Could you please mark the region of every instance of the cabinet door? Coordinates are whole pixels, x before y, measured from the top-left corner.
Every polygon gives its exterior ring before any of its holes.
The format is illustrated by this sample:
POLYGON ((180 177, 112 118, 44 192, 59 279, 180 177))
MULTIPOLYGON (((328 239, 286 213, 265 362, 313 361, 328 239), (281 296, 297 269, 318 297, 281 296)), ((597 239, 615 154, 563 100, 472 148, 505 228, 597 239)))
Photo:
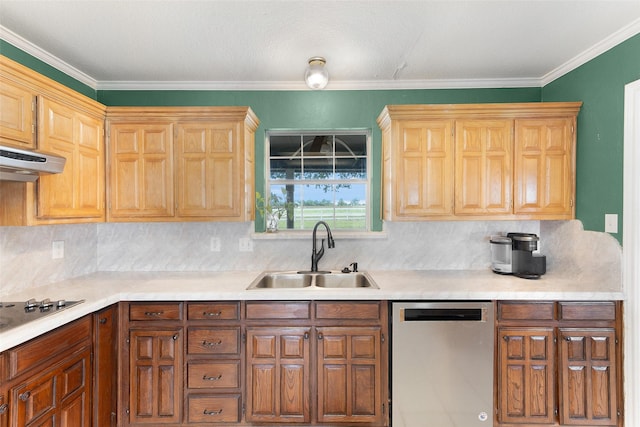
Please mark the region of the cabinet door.
POLYGON ((530 424, 554 424, 554 370, 555 350, 553 328, 520 328, 516 329, 500 328, 498 333, 499 369, 498 387, 499 421, 503 423, 530 424))
POLYGON ((522 119, 515 121, 515 135, 514 214, 537 214, 542 218, 569 219, 574 217, 574 200, 575 188, 574 184, 575 166, 574 152, 575 140, 575 118, 522 119))
POLYGON ((129 394, 129 421, 130 425, 141 424, 150 425, 168 423, 178 423, 181 419, 182 396, 183 346, 182 333, 180 329, 156 329, 152 330, 132 329, 130 333, 129 362, 130 387, 129 394))
MULTIPOLYGON (((91 419, 91 398, 92 380, 91 357, 91 349, 87 347, 85 350, 66 362, 57 379, 56 387, 60 388, 56 391, 59 407, 58 426, 63 427, 90 427, 93 425, 91 419)), ((99 395, 95 399, 102 399, 99 395)))
POLYGON ((564 425, 617 425, 617 395, 616 352, 615 333, 613 329, 604 328, 594 329, 575 329, 561 328, 559 332, 560 348, 559 356, 560 406, 560 422, 564 425))
POLYGON ((452 215, 453 199, 453 173, 452 120, 434 120, 432 121, 402 121, 399 125, 399 136, 398 143, 395 149, 398 157, 395 163, 396 195, 395 206, 396 214, 401 217, 421 217, 435 215, 452 215))
POLYGON ((381 386, 381 332, 379 327, 322 327, 317 329, 318 351, 317 366, 318 402, 318 421, 323 423, 352 422, 381 423, 383 419, 383 406, 381 386))
POLYGON ((113 305, 98 312, 93 315, 94 325, 94 380, 93 395, 95 396, 93 408, 93 425, 97 427, 115 427, 117 410, 117 375, 118 360, 117 337, 117 305, 113 305))
POLYGON ((247 328, 246 398, 247 402, 246 418, 248 422, 306 423, 310 422, 310 391, 309 328, 265 327, 247 328))
POLYGON ((38 145, 40 149, 66 157, 66 162, 63 173, 43 176, 38 181, 38 208, 37 217, 42 218, 100 218, 104 216, 104 169, 103 126, 101 120, 83 114, 61 103, 42 97, 39 106, 39 140, 38 145))
POLYGON ((174 216, 173 155, 173 136, 172 125, 168 123, 147 124, 143 123, 126 124, 113 122, 110 126, 109 157, 110 164, 109 185, 109 211, 110 219, 153 218, 164 218, 174 216))
POLYGON ((34 147, 35 139, 34 115, 35 113, 35 96, 31 91, 23 87, 4 77, 0 77, 0 142, 32 148, 34 147))
POLYGON ((512 134, 513 120, 457 120, 456 124, 455 141, 455 214, 511 214, 512 172, 512 153, 513 141, 512 134))
POLYGON ((238 163, 242 153, 242 142, 238 140, 238 131, 236 123, 216 123, 194 124, 183 123, 178 125, 176 145, 176 157, 178 216, 187 217, 240 217, 241 195, 239 169, 238 163))

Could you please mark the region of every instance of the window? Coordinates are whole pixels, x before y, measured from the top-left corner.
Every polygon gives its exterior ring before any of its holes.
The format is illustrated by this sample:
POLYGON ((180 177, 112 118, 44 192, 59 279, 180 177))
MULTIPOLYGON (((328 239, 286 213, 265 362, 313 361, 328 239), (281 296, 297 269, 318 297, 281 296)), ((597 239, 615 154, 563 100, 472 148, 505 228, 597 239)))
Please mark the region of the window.
POLYGON ((285 206, 286 214, 283 214, 278 225, 281 230, 287 229, 294 230, 311 229, 318 220, 326 221, 333 230, 369 230, 370 190, 369 171, 370 133, 366 131, 316 132, 283 132, 269 131, 267 135, 267 154, 266 185, 271 203, 285 206))

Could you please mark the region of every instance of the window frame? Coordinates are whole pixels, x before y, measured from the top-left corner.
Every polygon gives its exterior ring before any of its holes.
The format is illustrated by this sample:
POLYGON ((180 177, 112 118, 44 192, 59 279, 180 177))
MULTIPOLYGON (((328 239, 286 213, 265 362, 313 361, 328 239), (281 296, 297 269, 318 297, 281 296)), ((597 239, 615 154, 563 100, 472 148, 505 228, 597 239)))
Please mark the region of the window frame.
MULTIPOLYGON (((363 229, 331 228, 338 233, 368 233, 372 232, 372 212, 373 207, 372 192, 372 176, 373 172, 372 167, 373 160, 372 145, 372 129, 364 128, 334 129, 270 129, 265 131, 264 159, 264 179, 263 184, 264 194, 268 202, 271 194, 271 184, 280 185, 314 185, 323 180, 279 180, 275 181, 271 179, 271 138, 274 136, 299 136, 303 138, 307 136, 328 135, 334 137, 344 135, 360 135, 365 137, 366 151, 365 161, 366 165, 366 180, 346 180, 332 179, 328 180, 331 184, 352 183, 365 184, 365 226, 363 229)), ((300 229, 295 229, 281 228, 278 233, 285 233, 298 234, 310 231, 311 230, 306 228, 300 229)), ((259 228, 264 231, 264 224, 259 228)), ((333 156, 334 162, 337 157, 333 156)), ((333 164, 335 171, 335 161, 333 164)))

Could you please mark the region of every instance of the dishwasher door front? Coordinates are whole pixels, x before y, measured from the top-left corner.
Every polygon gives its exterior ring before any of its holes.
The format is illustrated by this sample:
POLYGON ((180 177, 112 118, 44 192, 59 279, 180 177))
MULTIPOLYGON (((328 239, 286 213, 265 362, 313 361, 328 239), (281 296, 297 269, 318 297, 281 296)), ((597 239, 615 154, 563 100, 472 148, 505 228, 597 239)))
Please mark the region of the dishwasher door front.
POLYGON ((493 377, 494 317, 493 304, 487 301, 467 302, 392 302, 392 427, 493 427, 493 377))

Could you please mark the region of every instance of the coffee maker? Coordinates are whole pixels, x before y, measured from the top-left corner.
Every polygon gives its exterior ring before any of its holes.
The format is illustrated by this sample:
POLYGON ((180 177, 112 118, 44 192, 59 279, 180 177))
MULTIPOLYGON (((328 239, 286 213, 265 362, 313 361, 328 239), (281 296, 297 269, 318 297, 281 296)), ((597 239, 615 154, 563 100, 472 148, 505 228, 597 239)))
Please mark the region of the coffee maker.
POLYGON ((495 236, 490 239, 491 246, 492 270, 499 274, 512 274, 518 277, 530 279, 537 279, 542 275, 546 273, 546 256, 534 253, 538 248, 539 237, 535 234, 529 233, 508 233, 507 236, 495 236))

